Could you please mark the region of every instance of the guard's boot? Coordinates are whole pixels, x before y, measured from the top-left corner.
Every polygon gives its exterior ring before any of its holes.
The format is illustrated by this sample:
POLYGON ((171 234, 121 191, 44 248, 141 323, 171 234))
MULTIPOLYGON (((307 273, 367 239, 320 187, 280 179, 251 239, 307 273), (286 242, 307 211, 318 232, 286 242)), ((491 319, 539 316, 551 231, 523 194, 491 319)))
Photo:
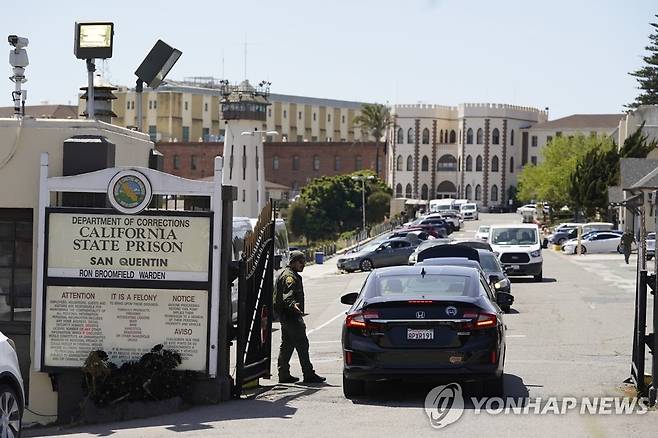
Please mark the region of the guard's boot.
POLYGON ((326 378, 318 375, 315 372, 314 374, 306 376, 304 376, 304 378, 303 382, 306 383, 322 383, 326 381, 326 378))
POLYGON ((299 381, 299 378, 289 375, 287 376, 280 376, 279 379, 279 383, 295 383, 299 381))

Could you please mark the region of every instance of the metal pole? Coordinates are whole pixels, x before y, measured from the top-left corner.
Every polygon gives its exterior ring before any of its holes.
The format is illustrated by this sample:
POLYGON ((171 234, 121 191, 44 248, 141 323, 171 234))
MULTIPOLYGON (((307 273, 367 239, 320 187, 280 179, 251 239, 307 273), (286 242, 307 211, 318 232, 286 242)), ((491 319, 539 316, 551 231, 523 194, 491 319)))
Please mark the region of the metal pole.
POLYGON ((136 89, 135 87, 136 95, 136 104, 137 108, 136 110, 137 128, 139 132, 142 132, 143 126, 142 117, 143 111, 142 104, 143 82, 141 79, 138 79, 136 83, 136 89))
POLYGON ((366 228, 366 218, 365 207, 366 209, 365 200, 365 177, 362 177, 361 182, 362 180, 362 232, 364 232, 366 228))
POLYGON ((87 102, 87 119, 91 120, 95 119, 95 110, 94 106, 95 102, 94 89, 94 78, 95 66, 94 59, 88 59, 86 60, 88 75, 88 79, 87 102))

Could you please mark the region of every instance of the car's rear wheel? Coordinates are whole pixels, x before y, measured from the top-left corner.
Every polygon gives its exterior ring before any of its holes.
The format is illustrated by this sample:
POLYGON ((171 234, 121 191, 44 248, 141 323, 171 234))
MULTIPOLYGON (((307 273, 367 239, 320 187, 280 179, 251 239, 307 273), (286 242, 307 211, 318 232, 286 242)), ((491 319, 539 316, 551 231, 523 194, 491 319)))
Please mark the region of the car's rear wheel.
POLYGON ((346 398, 351 398, 363 395, 365 394, 365 382, 361 380, 351 379, 347 378, 343 372, 343 393, 346 398))
POLYGON ((557 242, 558 245, 562 246, 566 239, 564 238, 560 238, 557 242))
MULTIPOLYGON (((581 254, 586 254, 587 252, 587 250, 585 246, 583 245, 581 245, 581 254)), ((574 252, 577 253, 577 248, 575 248, 574 252)))
POLYGON ((365 259, 360 262, 360 269, 363 271, 368 271, 372 270, 373 266, 372 261, 368 259, 365 259))
POLYGON ((21 425, 21 410, 20 402, 15 390, 9 385, 5 383, 0 383, 0 436, 15 437, 20 437, 21 425))
POLYGON ((542 282, 543 280, 543 271, 541 271, 536 275, 534 275, 534 281, 537 282, 542 282))

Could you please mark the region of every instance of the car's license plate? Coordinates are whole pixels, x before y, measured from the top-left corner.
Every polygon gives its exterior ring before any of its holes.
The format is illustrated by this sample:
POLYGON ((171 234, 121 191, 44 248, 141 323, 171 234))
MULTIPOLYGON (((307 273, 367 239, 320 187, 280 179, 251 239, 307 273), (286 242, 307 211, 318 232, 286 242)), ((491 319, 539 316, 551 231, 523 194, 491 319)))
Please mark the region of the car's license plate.
POLYGON ((430 340, 434 339, 434 329, 407 329, 407 340, 430 340))
POLYGON ((520 265, 513 265, 511 266, 513 270, 518 270, 520 269, 520 265))

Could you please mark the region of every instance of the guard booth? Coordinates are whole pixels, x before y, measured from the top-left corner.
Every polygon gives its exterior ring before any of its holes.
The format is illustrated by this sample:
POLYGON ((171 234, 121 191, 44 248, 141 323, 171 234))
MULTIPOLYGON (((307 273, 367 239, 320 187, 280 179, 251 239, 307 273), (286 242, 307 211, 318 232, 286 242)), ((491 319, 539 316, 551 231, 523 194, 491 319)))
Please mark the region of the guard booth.
POLYGON ((201 402, 216 402, 230 397, 229 350, 230 302, 227 277, 230 250, 223 252, 222 243, 230 245, 230 239, 222 239, 223 232, 231 235, 231 219, 223 216, 224 206, 233 202, 232 196, 224 202, 222 182, 222 157, 215 158, 215 174, 213 182, 184 179, 152 169, 133 166, 113 167, 76 175, 49 177, 49 156, 43 153, 41 160, 37 257, 37 266, 33 369, 50 375, 58 395, 58 419, 65 421, 74 418, 82 396, 80 392, 80 369, 91 350, 105 350, 112 361, 118 364, 137 359, 158 343, 182 354, 182 363, 179 369, 197 371, 193 398, 201 402), (106 194, 111 208, 65 207, 51 206, 52 194, 106 194), (211 207, 209 211, 167 210, 165 200, 173 196, 208 197, 211 207))

